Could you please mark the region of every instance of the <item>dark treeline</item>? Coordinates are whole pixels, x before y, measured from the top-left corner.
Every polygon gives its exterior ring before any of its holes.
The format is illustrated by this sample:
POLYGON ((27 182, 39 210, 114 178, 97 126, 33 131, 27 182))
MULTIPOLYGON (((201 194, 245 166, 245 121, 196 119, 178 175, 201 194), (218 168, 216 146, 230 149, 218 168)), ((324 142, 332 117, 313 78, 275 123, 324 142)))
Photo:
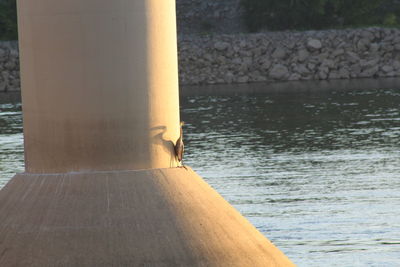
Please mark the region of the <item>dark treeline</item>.
MULTIPOLYGON (((269 30, 302 30, 351 27, 374 26, 399 26, 400 22, 400 0, 240 0, 244 10, 244 20, 249 31, 254 32, 262 29, 269 30)), ((17 35, 16 0, 0 0, 0 40, 17 40, 17 35)))
POLYGON ((400 4, 399 0, 242 0, 241 3, 245 10, 244 19, 249 30, 253 32, 263 29, 270 30, 301 30, 369 26, 398 26, 400 21, 400 4))
POLYGON ((16 4, 16 0, 0 0, 0 40, 16 40, 17 38, 17 23, 16 4))

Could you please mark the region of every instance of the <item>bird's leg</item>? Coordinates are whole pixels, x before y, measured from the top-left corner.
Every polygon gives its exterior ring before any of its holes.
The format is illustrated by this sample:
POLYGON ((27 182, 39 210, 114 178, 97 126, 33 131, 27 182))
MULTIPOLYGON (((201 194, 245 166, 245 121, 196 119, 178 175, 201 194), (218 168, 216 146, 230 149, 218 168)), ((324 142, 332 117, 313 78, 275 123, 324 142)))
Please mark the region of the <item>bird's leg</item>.
POLYGON ((185 170, 188 170, 186 166, 184 165, 183 160, 183 158, 181 162, 181 167, 185 168, 185 170))

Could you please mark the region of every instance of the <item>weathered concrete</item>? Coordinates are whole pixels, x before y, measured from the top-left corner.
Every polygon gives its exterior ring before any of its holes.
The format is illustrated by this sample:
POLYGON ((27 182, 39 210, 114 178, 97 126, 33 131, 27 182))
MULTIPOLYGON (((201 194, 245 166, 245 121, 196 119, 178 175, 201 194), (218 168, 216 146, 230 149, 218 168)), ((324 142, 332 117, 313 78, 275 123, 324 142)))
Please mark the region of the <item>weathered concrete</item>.
POLYGON ((218 194, 190 169, 178 168, 156 170, 78 173, 52 175, 19 174, 0 192, 0 266, 30 266, 34 267, 59 266, 192 266, 261 266, 278 266, 285 267, 294 266, 285 255, 281 252, 218 194))

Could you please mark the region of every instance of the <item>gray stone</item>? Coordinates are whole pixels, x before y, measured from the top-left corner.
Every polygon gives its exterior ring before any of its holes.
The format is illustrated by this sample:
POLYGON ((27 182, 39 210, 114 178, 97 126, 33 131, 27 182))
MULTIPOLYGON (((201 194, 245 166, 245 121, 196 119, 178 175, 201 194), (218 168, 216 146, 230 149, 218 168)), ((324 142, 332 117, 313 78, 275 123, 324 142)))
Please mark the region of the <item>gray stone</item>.
POLYGON ((4 64, 5 69, 6 69, 11 71, 15 69, 17 65, 16 64, 14 61, 11 60, 7 62, 4 64))
POLYGON ((301 65, 296 65, 298 66, 294 67, 294 71, 298 73, 303 76, 307 75, 311 73, 309 69, 303 64, 299 64, 301 65))
POLYGON ((370 41, 374 40, 375 38, 374 33, 371 32, 367 30, 363 30, 361 33, 361 37, 370 41))
POLYGON ((396 60, 394 61, 393 61, 392 65, 395 70, 396 70, 400 69, 400 62, 396 60))
POLYGON ((286 53, 285 49, 284 49, 280 47, 279 47, 275 49, 271 56, 272 58, 277 59, 282 59, 286 57, 286 53))
POLYGON ((304 49, 300 49, 302 50, 299 50, 298 55, 298 61, 300 62, 304 62, 310 55, 308 51, 304 49))
POLYGON ((288 80, 293 81, 299 80, 303 77, 302 76, 296 73, 294 73, 290 75, 288 79, 288 80))
POLYGON ((272 64, 272 63, 269 58, 265 57, 263 59, 262 57, 259 61, 259 63, 261 67, 261 69, 266 70, 268 70, 272 64))
POLYGON ((361 72, 361 66, 358 64, 354 64, 350 66, 351 72, 351 73, 356 75, 358 76, 361 72))
POLYGON ((344 54, 345 50, 344 52, 344 49, 340 48, 341 49, 337 49, 332 52, 332 57, 336 58, 337 57, 344 54))
POLYGON ((328 75, 328 73, 321 71, 319 71, 318 74, 318 78, 322 80, 323 80, 327 79, 328 75))
POLYGON ((385 65, 381 67, 381 70, 386 73, 392 72, 394 70, 392 66, 388 65, 385 65))
POLYGON ((238 57, 233 59, 232 58, 232 63, 236 65, 238 65, 242 63, 242 59, 238 57))
POLYGON ((245 63, 247 66, 251 66, 253 64, 253 60, 252 57, 244 57, 242 61, 244 65, 245 63))
POLYGON ((0 92, 4 92, 6 90, 7 82, 5 80, 1 79, 0 80, 0 92))
POLYGON ((350 78, 350 72, 346 69, 342 69, 344 68, 340 69, 339 70, 338 75, 339 73, 339 78, 343 78, 346 79, 350 78))
POLYGON ((314 71, 316 66, 316 64, 312 63, 308 63, 307 66, 308 69, 312 71, 314 71))
POLYGON ((375 53, 378 52, 380 47, 379 48, 379 44, 375 43, 374 43, 370 44, 369 52, 370 51, 371 53, 375 53))
POLYGON ((289 72, 287 67, 281 64, 277 64, 273 66, 269 73, 269 75, 272 79, 276 79, 279 80, 287 78, 289 76, 289 72))
POLYGON ((10 52, 10 57, 17 58, 19 57, 19 50, 17 49, 11 49, 10 52))
POLYGON ((329 79, 339 79, 340 77, 339 73, 335 72, 330 72, 329 75, 329 79))
POLYGON ((359 55, 351 51, 347 51, 349 52, 346 52, 347 58, 348 61, 352 63, 356 63, 360 61, 360 57, 358 56, 359 55))
POLYGON ((336 67, 335 61, 328 59, 324 59, 321 64, 323 66, 325 66, 331 69, 337 68, 336 67))
POLYGON ((376 66, 371 67, 361 72, 360 77, 368 78, 369 77, 374 77, 374 76, 379 70, 379 66, 376 65, 376 66))
POLYGON ((0 48, 0 62, 8 59, 8 51, 4 49, 0 48))
POLYGON ((215 43, 214 46, 215 49, 220 51, 224 51, 225 50, 229 47, 230 47, 230 44, 226 42, 220 41, 219 41, 215 43))
POLYGON ((249 77, 247 76, 242 76, 238 78, 237 81, 239 83, 247 83, 249 81, 249 77))
POLYGON ((368 49, 369 47, 371 42, 370 41, 370 40, 364 38, 360 39, 357 43, 357 49, 361 51, 369 50, 368 49))
POLYGON ((205 55, 204 53, 204 58, 209 61, 213 61, 213 56, 211 54, 207 53, 205 55))
POLYGON ((309 39, 307 42, 307 48, 312 51, 321 49, 322 48, 322 44, 320 40, 316 39, 309 39))
POLYGON ((380 59, 378 58, 374 59, 368 60, 361 60, 360 62, 360 66, 365 69, 370 68, 377 66, 377 63, 378 65, 380 59))

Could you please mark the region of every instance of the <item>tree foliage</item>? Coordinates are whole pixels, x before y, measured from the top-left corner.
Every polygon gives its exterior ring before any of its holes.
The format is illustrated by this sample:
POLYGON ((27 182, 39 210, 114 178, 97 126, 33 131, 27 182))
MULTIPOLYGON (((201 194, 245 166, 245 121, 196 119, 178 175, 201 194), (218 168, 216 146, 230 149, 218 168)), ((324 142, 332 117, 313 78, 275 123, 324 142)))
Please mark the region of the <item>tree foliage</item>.
POLYGON ((397 25, 397 17, 400 13, 398 0, 242 0, 242 5, 245 11, 244 19, 250 31, 256 31, 262 28, 273 30, 302 29, 320 29, 334 27, 348 27, 372 25, 385 25, 383 24, 397 25))
POLYGON ((0 0, 0 39, 5 40, 15 40, 18 38, 17 29, 17 19, 16 4, 16 0, 0 0))

